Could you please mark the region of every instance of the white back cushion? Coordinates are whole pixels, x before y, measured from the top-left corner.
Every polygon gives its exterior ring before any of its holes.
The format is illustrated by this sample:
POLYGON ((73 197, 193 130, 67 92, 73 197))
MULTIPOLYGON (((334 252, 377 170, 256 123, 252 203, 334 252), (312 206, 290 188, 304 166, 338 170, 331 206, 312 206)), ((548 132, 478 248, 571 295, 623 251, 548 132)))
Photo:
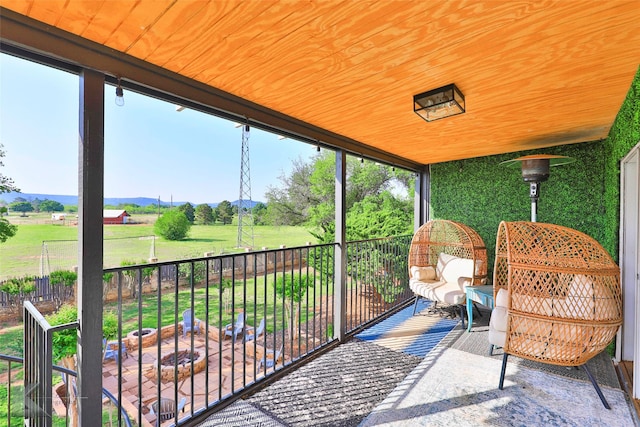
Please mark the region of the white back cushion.
POLYGON ((458 279, 461 277, 467 277, 472 278, 474 274, 473 261, 472 259, 461 258, 444 253, 439 253, 436 269, 438 277, 447 282, 458 283, 458 279))

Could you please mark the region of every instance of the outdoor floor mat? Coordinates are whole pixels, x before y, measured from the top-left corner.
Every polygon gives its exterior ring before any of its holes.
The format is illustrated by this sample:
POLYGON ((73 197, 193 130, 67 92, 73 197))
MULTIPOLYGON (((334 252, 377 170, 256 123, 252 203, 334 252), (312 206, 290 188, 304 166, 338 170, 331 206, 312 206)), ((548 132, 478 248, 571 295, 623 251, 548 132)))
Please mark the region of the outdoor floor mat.
POLYGON ((319 357, 247 399, 249 403, 291 426, 357 426, 365 416, 395 388, 420 362, 422 358, 393 351, 386 348, 355 339, 348 342, 319 357))
POLYGON ((426 300, 420 300, 415 315, 413 315, 413 304, 394 315, 356 335, 359 339, 377 344, 393 350, 420 357, 424 357, 459 323, 458 319, 453 319, 433 308, 431 302, 426 300))

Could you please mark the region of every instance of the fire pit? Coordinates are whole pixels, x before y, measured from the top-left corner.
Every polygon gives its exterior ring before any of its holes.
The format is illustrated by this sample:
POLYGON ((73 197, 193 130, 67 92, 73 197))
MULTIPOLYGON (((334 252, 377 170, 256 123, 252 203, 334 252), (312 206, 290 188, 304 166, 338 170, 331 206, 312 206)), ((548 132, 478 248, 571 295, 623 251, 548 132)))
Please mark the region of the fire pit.
POLYGON ((181 350, 177 352, 171 352, 166 354, 161 357, 158 368, 153 370, 156 378, 159 371, 163 382, 176 381, 181 381, 189 377, 192 371, 192 360, 193 362, 193 374, 200 372, 205 368, 206 361, 204 351, 201 356, 199 351, 181 350), (177 362, 177 379, 175 370, 177 362))
POLYGON ((129 348, 133 350, 138 348, 139 340, 142 336, 142 348, 147 347, 153 345, 157 342, 157 330, 153 328, 141 328, 143 329, 133 331, 127 334, 127 338, 129 343, 129 348))

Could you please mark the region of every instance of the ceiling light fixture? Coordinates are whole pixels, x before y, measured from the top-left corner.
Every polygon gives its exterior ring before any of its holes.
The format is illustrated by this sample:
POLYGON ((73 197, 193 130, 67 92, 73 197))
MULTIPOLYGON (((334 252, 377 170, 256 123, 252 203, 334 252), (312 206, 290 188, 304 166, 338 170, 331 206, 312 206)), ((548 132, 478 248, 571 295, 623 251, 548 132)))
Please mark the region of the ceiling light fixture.
POLYGON ((540 183, 545 181, 550 177, 550 166, 558 166, 574 162, 576 160, 566 156, 540 154, 525 156, 510 160, 505 161, 501 163, 510 166, 517 166, 520 161, 523 180, 530 184, 531 212, 531 222, 537 222, 537 203, 540 193, 540 183))
POLYGON ((121 85, 121 80, 118 76, 118 84, 116 88, 116 93, 115 104, 118 106, 122 107, 124 104, 123 89, 121 85))
POLYGON ((440 88, 428 91, 414 96, 414 112, 428 122, 459 114, 465 113, 465 100, 464 96, 454 84, 450 84, 440 88))

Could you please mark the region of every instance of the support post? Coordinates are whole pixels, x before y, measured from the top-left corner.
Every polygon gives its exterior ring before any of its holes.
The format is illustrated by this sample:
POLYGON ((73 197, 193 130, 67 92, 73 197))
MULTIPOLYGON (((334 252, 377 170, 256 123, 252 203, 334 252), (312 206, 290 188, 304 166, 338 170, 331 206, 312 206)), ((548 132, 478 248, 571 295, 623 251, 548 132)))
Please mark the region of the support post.
POLYGON ((335 288, 334 293, 334 337, 340 341, 344 341, 346 337, 346 193, 346 154, 344 150, 336 150, 336 157, 335 196, 335 233, 336 249, 335 247, 334 284, 335 288))
POLYGON ((422 171, 418 172, 415 183, 414 200, 414 232, 416 232, 420 226, 429 220, 430 196, 430 165, 427 165, 422 171))
POLYGON ((102 367, 102 326, 103 310, 102 287, 103 263, 103 230, 104 136, 104 75, 95 71, 84 69, 79 76, 79 154, 78 173, 79 177, 78 200, 78 274, 77 301, 79 322, 77 352, 78 360, 78 408, 79 426, 96 426, 102 424, 102 371, 96 367, 102 367))

